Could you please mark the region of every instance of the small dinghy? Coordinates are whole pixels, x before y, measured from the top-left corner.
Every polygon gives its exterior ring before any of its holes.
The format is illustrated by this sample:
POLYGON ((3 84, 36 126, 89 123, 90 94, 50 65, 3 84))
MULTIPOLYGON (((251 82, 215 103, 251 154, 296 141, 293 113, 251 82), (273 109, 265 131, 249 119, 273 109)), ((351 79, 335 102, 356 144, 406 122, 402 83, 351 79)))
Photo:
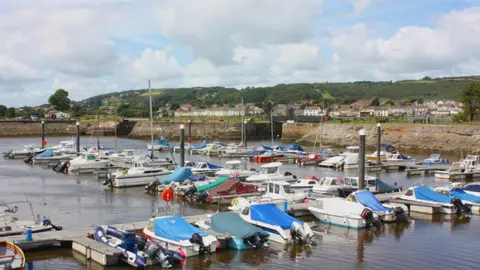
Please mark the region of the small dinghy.
POLYGON ((238 205, 234 205, 229 209, 240 209, 239 216, 247 222, 256 226, 266 231, 270 234, 270 240, 278 243, 285 244, 294 241, 308 244, 312 241, 314 234, 309 225, 300 220, 290 216, 284 212, 274 204, 269 203, 267 204, 249 204, 243 207, 239 208, 238 205))
POLYGON ((137 267, 143 267, 154 264, 158 264, 165 268, 169 268, 174 264, 179 263, 183 259, 181 255, 174 251, 170 251, 153 242, 147 242, 146 239, 142 239, 136 235, 134 231, 122 231, 110 226, 97 226, 93 235, 94 239, 98 242, 100 242, 123 251, 123 255, 122 260, 132 266, 137 267))
POLYGON ((200 228, 207 230, 211 230, 215 232, 231 235, 232 239, 228 240, 228 247, 234 249, 240 250, 245 249, 257 249, 267 245, 267 242, 269 238, 269 234, 263 230, 249 223, 248 223, 237 214, 230 212, 225 212, 221 213, 218 213, 212 216, 210 214, 205 220, 201 220, 196 223, 200 228))
POLYGON ((403 195, 399 197, 401 200, 412 201, 420 202, 433 207, 438 207, 439 213, 448 214, 452 214, 466 212, 470 212, 471 210, 470 206, 462 203, 461 199, 453 198, 439 193, 427 187, 423 186, 415 186, 409 188, 403 195))
POLYGON ((12 270, 15 269, 24 269, 25 261, 25 257, 23 251, 19 247, 12 243, 8 241, 0 241, 0 269, 12 270))
POLYGON ((200 230, 189 223, 181 217, 177 216, 169 216, 165 217, 159 217, 150 219, 149 223, 143 231, 146 237, 151 240, 160 242, 166 249, 179 252, 184 257, 188 257, 207 254, 217 251, 216 250, 218 242, 216 237, 212 236, 205 232, 200 230))

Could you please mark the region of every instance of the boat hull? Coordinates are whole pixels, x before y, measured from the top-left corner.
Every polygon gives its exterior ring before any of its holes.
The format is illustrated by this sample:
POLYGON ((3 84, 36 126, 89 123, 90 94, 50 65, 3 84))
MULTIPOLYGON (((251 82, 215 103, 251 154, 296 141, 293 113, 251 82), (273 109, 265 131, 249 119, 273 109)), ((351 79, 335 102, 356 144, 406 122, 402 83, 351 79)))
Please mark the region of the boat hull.
MULTIPOLYGON (((161 244, 165 249, 178 252, 184 255, 184 257, 191 257, 200 255, 197 249, 190 243, 183 243, 163 238, 157 236, 152 232, 147 229, 143 230, 145 237, 152 241, 155 241, 161 244)), ((211 253, 216 252, 216 250, 218 245, 218 241, 213 239, 209 245, 211 253)))
POLYGON ((23 252, 19 247, 12 243, 8 241, 0 241, 0 269, 24 269, 25 263, 25 256, 23 252))
POLYGON ((320 222, 337 226, 355 229, 362 229, 366 227, 365 220, 360 217, 352 217, 346 216, 336 215, 329 213, 317 208, 311 206, 307 208, 320 222))
POLYGON ((135 176, 131 176, 127 175, 125 176, 115 177, 113 181, 112 182, 112 186, 116 188, 133 187, 144 186, 154 181, 159 177, 165 176, 170 174, 170 172, 166 172, 168 173, 156 174, 147 175, 135 176))

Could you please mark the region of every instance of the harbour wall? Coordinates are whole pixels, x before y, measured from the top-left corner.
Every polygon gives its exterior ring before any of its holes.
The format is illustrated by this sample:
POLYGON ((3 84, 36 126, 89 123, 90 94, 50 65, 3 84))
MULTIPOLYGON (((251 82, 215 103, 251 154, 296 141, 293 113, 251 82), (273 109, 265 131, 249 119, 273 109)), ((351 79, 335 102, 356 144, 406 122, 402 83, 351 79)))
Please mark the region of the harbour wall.
MULTIPOLYGON (((480 127, 472 125, 436 125, 424 124, 382 124, 382 143, 390 143, 400 149, 425 153, 438 152, 461 153, 465 154, 474 153, 480 153, 480 127)), ((334 124, 326 123, 322 124, 314 123, 284 123, 282 129, 282 140, 285 142, 296 142, 303 145, 324 145, 343 147, 351 145, 359 145, 359 140, 358 131, 363 127, 366 131, 367 136, 366 139, 367 147, 374 149, 377 142, 377 129, 376 124, 334 124)))
MULTIPOLYGON (((191 133, 194 140, 200 139, 219 140, 240 140, 242 131, 242 123, 224 122, 192 122, 191 133)), ((163 136, 174 140, 180 138, 180 125, 185 125, 185 137, 188 138, 188 122, 163 123, 157 122, 153 124, 153 133, 156 138, 163 136)), ((247 123, 247 137, 249 140, 268 139, 271 137, 270 123, 247 123)), ((150 123, 147 121, 136 123, 128 137, 135 138, 149 138, 151 133, 150 123)), ((282 123, 274 123, 274 137, 280 137, 282 132, 282 123)))

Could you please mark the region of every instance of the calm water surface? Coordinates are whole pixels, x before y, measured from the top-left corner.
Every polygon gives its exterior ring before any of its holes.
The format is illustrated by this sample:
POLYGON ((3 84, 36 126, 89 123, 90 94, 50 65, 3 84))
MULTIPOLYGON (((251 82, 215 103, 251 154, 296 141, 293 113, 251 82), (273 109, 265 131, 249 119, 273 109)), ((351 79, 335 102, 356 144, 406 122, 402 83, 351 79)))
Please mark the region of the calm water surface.
MULTIPOLYGON (((180 268, 191 269, 480 269, 477 258, 477 250, 480 246, 478 234, 480 227, 479 217, 475 216, 467 217, 425 216, 416 214, 412 216, 413 222, 408 225, 387 225, 381 231, 375 232, 365 230, 357 231, 321 225, 314 229, 321 233, 316 237, 317 245, 310 248, 294 246, 285 246, 272 245, 267 251, 228 251, 190 259, 180 268)), ((74 176, 58 174, 43 167, 26 165, 20 160, 0 160, 0 200, 7 201, 28 200, 32 201, 36 212, 42 215, 50 216, 54 223, 61 225, 65 228, 86 227, 99 224, 112 224, 147 220, 164 202, 157 196, 143 194, 143 188, 128 189, 111 191, 105 188, 98 179, 91 176, 74 176)), ((86 261, 84 257, 68 249, 54 249, 26 253, 28 263, 26 269, 105 269, 97 264, 86 261)), ((427 177, 408 178, 402 173, 378 173, 379 177, 387 182, 399 184, 406 187, 418 181, 427 184, 437 184, 433 178, 427 177)), ((284 169, 292 172, 299 176, 307 175, 326 176, 344 176, 344 172, 312 167, 299 168, 294 165, 285 165, 284 169)), ((0 140, 0 152, 22 148, 24 144, 38 144, 39 138, 13 138, 0 140)), ((216 206, 181 206, 177 203, 175 207, 176 214, 190 215, 216 211, 216 206)), ((146 145, 145 141, 118 139, 119 148, 130 148, 145 149, 146 145)), ((113 138, 100 138, 103 145, 113 146, 113 138)), ((49 138, 48 143, 52 145, 67 138, 49 138)), ((107 269, 132 269, 127 266, 114 266, 107 269)), ((18 212, 20 216, 28 216, 25 207, 18 212)), ((200 156, 186 156, 190 160, 203 160, 200 156)), ((212 162, 220 163, 226 161, 212 158, 212 162)), ((83 142, 87 142, 89 138, 82 138, 83 142)))

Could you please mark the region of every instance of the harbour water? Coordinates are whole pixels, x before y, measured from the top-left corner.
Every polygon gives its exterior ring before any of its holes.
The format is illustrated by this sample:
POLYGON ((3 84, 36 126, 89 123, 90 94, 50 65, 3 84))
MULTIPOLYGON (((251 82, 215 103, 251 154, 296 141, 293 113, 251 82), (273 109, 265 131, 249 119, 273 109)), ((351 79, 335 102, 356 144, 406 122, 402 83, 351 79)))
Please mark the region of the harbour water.
MULTIPOLYGON (((413 215, 411 225, 389 224, 379 231, 362 230, 358 231, 320 225, 315 230, 320 232, 316 239, 316 246, 309 247, 273 245, 266 250, 252 251, 228 251, 187 260, 185 265, 178 267, 186 269, 364 269, 479 269, 476 248, 480 247, 480 240, 477 233, 480 229, 480 221, 478 216, 447 217, 443 216, 413 215)), ((24 164, 21 160, 0 160, 0 200, 9 201, 30 200, 38 214, 50 217, 55 224, 61 225, 65 228, 84 227, 100 224, 112 224, 146 220, 165 204, 158 195, 147 195, 142 188, 111 190, 102 185, 102 181, 92 176, 75 176, 59 174, 43 167, 24 164)), ((101 266, 87 261, 83 257, 68 249, 51 249, 26 253, 27 261, 27 269, 105 269, 101 266)), ((378 173, 381 179, 391 183, 397 182, 399 186, 407 187, 416 182, 426 184, 443 184, 430 177, 419 177, 407 178, 403 172, 378 173)), ((298 167, 294 165, 285 165, 283 169, 291 172, 300 177, 305 175, 326 176, 345 176, 343 172, 313 167, 298 167)), ((214 205, 204 206, 189 206, 176 202, 173 206, 174 214, 190 215, 214 212, 218 208, 214 205)), ((1 138, 0 143, 0 152, 20 148, 27 144, 39 144, 39 138, 1 138)), ((127 139, 118 139, 119 148, 146 149, 146 142, 127 139)), ((99 138, 102 145, 113 146, 113 138, 99 138)), ((48 138, 48 144, 53 145, 68 138, 48 138)), ((187 156, 187 160, 204 160, 202 156, 187 156)), ((226 161, 211 157, 211 163, 221 164, 226 161)), ((131 269, 127 266, 114 266, 107 269, 131 269)), ((19 215, 27 215, 26 209, 20 209, 19 215)), ((82 138, 82 144, 87 142, 89 138, 82 138)), ((159 155, 171 155, 167 153, 155 153, 159 155)), ((348 172, 353 176, 357 172, 348 172)))

